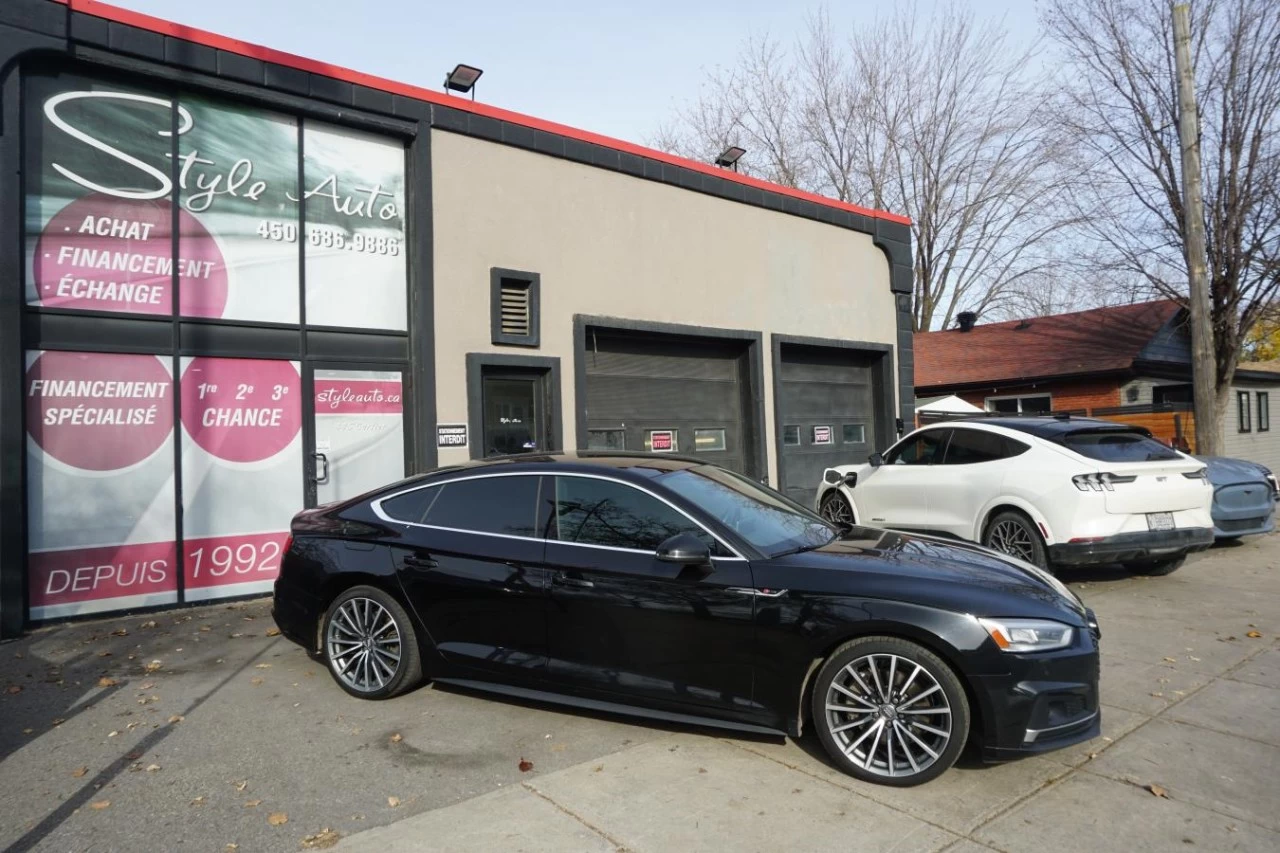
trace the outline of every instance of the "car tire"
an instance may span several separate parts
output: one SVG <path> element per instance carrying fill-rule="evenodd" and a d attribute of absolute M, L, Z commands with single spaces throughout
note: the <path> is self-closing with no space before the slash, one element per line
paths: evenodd
<path fill-rule="evenodd" d="M 848 500 L 837 490 L 831 490 L 821 501 L 819 513 L 823 519 L 836 524 L 844 524 L 853 525 L 857 523 L 855 514 Z"/>
<path fill-rule="evenodd" d="M 863 781 L 898 787 L 919 785 L 936 778 L 952 766 L 967 741 L 971 712 L 963 685 L 949 665 L 931 651 L 914 642 L 895 637 L 873 636 L 856 639 L 839 646 L 821 667 L 815 679 L 811 700 L 812 719 L 823 746 L 839 769 Z"/>
<path fill-rule="evenodd" d="M 1124 567 L 1133 574 L 1149 576 L 1162 576 L 1170 574 L 1182 566 L 1186 560 L 1186 556 L 1182 555 L 1175 558 L 1163 559 L 1126 563 Z"/>
<path fill-rule="evenodd" d="M 1005 511 L 996 515 L 989 520 L 983 535 L 983 545 L 996 551 L 1016 557 L 1044 569 L 1049 570 L 1046 546 L 1040 533 L 1031 519 L 1021 512 L 1013 511 Z"/>
<path fill-rule="evenodd" d="M 422 661 L 414 629 L 408 614 L 396 599 L 384 591 L 373 586 L 359 585 L 346 590 L 331 603 L 323 620 L 322 653 L 331 675 L 341 688 L 357 698 L 375 700 L 391 698 L 417 686 L 422 681 Z"/>

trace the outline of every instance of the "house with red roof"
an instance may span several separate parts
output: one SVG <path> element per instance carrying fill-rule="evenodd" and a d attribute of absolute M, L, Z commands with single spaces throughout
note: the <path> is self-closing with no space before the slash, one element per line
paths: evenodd
<path fill-rule="evenodd" d="M 1139 423 L 1168 443 L 1195 447 L 1190 340 L 1186 310 L 1173 300 L 1160 300 L 1012 321 L 980 324 L 974 316 L 962 314 L 955 329 L 914 334 L 915 389 L 918 407 L 930 400 L 952 395 L 986 411 L 1013 414 L 1061 412 Z M 1269 365 L 1244 363 L 1236 374 L 1233 397 L 1224 421 L 1225 454 L 1280 467 L 1280 435 L 1270 429 L 1269 396 L 1280 387 L 1280 373 Z"/>

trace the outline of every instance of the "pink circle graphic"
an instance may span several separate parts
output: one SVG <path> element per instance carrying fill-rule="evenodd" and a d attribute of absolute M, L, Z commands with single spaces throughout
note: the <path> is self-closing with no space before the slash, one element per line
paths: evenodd
<path fill-rule="evenodd" d="M 184 371 L 181 380 L 181 418 L 186 431 L 199 446 L 215 457 L 232 462 L 255 462 L 268 459 L 285 449 L 299 432 L 301 423 L 300 377 L 296 368 L 288 361 L 260 359 L 214 358 L 194 358 Z"/>
<path fill-rule="evenodd" d="M 47 351 L 38 356 L 27 370 L 25 388 L 26 413 L 29 436 L 49 455 L 66 464 L 83 470 L 107 471 L 129 467 L 149 457 L 161 447 L 173 428 L 172 378 L 156 356 Z"/>
<path fill-rule="evenodd" d="M 40 304 L 51 307 L 152 314 L 171 314 L 173 281 L 172 206 L 168 200 L 121 199 L 98 193 L 72 201 L 50 219 L 36 243 L 33 270 Z M 181 284 L 181 312 L 184 316 L 221 317 L 226 306 L 228 286 L 226 265 L 216 241 L 195 216 L 179 208 L 179 257 L 176 262 Z"/>

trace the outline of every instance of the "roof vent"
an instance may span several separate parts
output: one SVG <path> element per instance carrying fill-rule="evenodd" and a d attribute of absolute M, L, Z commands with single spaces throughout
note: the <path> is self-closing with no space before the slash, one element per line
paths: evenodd
<path fill-rule="evenodd" d="M 530 305 L 530 282 L 506 278 L 501 279 L 500 299 L 501 323 L 501 334 L 524 337 L 530 334 Z"/>
<path fill-rule="evenodd" d="M 958 313 L 957 318 L 958 325 L 961 332 L 967 332 L 971 331 L 976 323 L 978 316 L 976 312 L 968 311 Z"/>

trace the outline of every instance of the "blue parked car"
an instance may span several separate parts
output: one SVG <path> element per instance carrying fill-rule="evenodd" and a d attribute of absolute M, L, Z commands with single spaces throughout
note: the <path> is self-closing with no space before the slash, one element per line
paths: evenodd
<path fill-rule="evenodd" d="M 1216 539 L 1225 539 L 1270 532 L 1275 528 L 1274 515 L 1278 489 L 1277 479 L 1268 468 L 1256 463 L 1240 459 L 1221 457 L 1195 457 L 1206 464 L 1209 480 L 1215 491 L 1211 511 Z"/>

